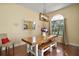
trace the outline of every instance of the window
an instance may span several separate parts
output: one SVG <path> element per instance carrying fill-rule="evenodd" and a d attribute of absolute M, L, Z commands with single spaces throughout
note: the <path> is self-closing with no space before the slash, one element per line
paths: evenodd
<path fill-rule="evenodd" d="M 51 26 L 52 34 L 62 36 L 64 35 L 64 17 L 62 15 L 58 14 L 54 16 L 51 20 Z"/>
<path fill-rule="evenodd" d="M 63 36 L 64 26 L 64 20 L 54 20 L 56 21 L 52 21 L 52 34 L 57 35 Z"/>

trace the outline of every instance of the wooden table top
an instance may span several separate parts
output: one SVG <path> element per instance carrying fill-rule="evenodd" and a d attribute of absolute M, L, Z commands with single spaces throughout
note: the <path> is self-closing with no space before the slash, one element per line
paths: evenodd
<path fill-rule="evenodd" d="M 41 44 L 45 42 L 43 41 L 45 41 L 43 36 L 39 36 L 41 37 L 36 37 L 36 42 L 35 43 L 40 45 Z M 31 45 L 32 45 L 33 42 L 32 37 L 28 37 L 21 40 L 23 41 Z"/>
<path fill-rule="evenodd" d="M 50 40 L 54 37 L 56 36 L 51 36 L 46 38 L 48 39 L 46 39 L 42 36 L 36 36 L 36 42 L 35 43 L 39 45 L 41 45 L 41 44 Z M 31 45 L 32 45 L 33 41 L 32 43 L 32 37 L 28 37 L 21 40 L 23 41 Z"/>

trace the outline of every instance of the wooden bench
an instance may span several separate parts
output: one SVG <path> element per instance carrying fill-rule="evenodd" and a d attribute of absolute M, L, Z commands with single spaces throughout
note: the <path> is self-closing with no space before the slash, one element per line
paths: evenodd
<path fill-rule="evenodd" d="M 43 43 L 37 47 L 39 48 L 39 54 L 41 52 L 42 57 L 44 55 L 44 51 L 45 52 L 48 50 L 52 51 L 52 47 L 55 46 L 53 47 L 57 47 L 57 42 L 55 38 L 58 36 L 50 36 L 46 39 L 48 39 L 48 41 Z"/>

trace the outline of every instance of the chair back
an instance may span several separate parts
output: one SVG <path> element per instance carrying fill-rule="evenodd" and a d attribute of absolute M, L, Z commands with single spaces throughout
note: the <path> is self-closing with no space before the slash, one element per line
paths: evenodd
<path fill-rule="evenodd" d="M 0 40 L 2 44 L 5 44 L 9 42 L 9 40 L 7 36 L 7 33 L 3 33 L 1 34 L 0 35 Z"/>

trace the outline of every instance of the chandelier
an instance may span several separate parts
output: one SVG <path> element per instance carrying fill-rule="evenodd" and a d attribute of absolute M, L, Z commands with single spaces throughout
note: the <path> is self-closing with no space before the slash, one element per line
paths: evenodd
<path fill-rule="evenodd" d="M 48 17 L 49 18 L 46 14 L 46 4 L 44 2 L 43 7 L 43 13 L 42 11 L 39 15 L 39 19 L 42 21 L 48 21 Z"/>

